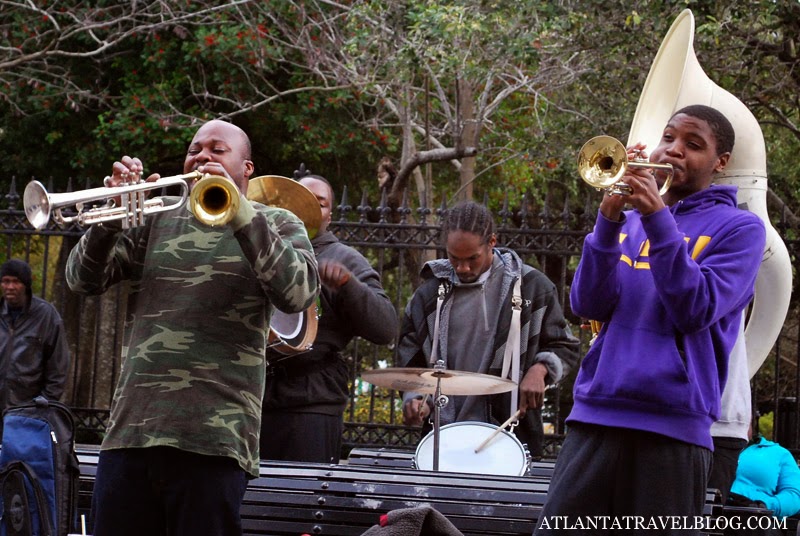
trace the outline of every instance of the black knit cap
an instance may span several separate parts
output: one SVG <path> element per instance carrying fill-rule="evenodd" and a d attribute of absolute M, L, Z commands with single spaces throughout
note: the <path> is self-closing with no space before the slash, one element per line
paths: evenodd
<path fill-rule="evenodd" d="M 18 278 L 26 287 L 29 295 L 31 291 L 32 281 L 32 271 L 29 265 L 24 261 L 17 259 L 11 259 L 3 264 L 0 268 L 0 278 L 7 276 L 12 276 Z"/>

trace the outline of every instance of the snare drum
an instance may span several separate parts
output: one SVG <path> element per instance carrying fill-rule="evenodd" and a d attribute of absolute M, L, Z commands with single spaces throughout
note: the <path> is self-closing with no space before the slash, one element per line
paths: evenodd
<path fill-rule="evenodd" d="M 528 474 L 530 463 L 530 456 L 526 448 L 513 434 L 503 430 L 487 445 L 479 452 L 475 454 L 475 449 L 489 436 L 498 429 L 496 425 L 472 421 L 465 421 L 445 425 L 440 428 L 439 455 L 439 471 L 518 476 L 522 476 Z M 414 460 L 416 469 L 433 470 L 434 440 L 434 432 L 429 432 L 417 447 Z"/>
<path fill-rule="evenodd" d="M 284 313 L 276 309 L 270 321 L 270 331 L 268 339 L 268 347 L 284 355 L 293 355 L 310 350 L 315 339 L 317 331 L 317 305 L 315 304 L 303 312 L 290 314 Z"/>

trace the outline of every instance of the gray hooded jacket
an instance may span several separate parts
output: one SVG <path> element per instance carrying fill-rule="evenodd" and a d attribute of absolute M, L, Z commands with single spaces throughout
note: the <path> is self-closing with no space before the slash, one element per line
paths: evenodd
<path fill-rule="evenodd" d="M 446 258 L 429 262 L 422 269 L 423 281 L 406 308 L 398 346 L 400 365 L 411 367 L 430 366 L 438 294 L 441 289 L 445 293 L 441 309 L 438 342 L 438 356 L 444 360 L 448 369 L 500 375 L 511 322 L 512 287 L 517 278 L 522 277 L 521 293 L 522 301 L 520 344 L 521 378 L 534 363 L 542 363 L 548 370 L 547 381 L 550 385 L 559 382 L 578 362 L 579 342 L 572 334 L 559 304 L 555 285 L 541 272 L 523 263 L 517 254 L 510 249 L 496 248 L 491 270 L 475 283 L 468 285 L 459 284 L 454 270 Z M 453 422 L 478 421 L 499 425 L 509 418 L 510 393 L 497 395 L 452 396 L 442 411 L 440 424 L 445 425 Z M 530 410 L 514 432 L 535 457 L 541 455 L 543 434 L 541 412 Z M 417 393 L 405 393 L 404 398 L 415 397 Z"/>

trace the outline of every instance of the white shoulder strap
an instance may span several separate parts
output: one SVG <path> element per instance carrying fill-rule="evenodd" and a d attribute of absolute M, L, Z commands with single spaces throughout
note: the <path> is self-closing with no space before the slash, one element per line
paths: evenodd
<path fill-rule="evenodd" d="M 513 288 L 512 303 L 512 315 L 508 338 L 506 344 L 501 375 L 502 378 L 509 378 L 519 386 L 520 377 L 520 353 L 521 309 L 522 305 L 521 290 L 521 283 L 522 275 L 520 274 L 515 283 Z M 514 416 L 519 406 L 519 387 L 511 392 L 510 410 L 510 414 Z"/>
<path fill-rule="evenodd" d="M 441 309 L 445 294 L 445 288 L 444 283 L 440 283 L 438 289 L 438 293 L 435 317 L 434 330 L 432 338 L 432 346 L 430 359 L 429 361 L 431 365 L 435 365 L 438 358 L 439 338 L 439 330 Z"/>

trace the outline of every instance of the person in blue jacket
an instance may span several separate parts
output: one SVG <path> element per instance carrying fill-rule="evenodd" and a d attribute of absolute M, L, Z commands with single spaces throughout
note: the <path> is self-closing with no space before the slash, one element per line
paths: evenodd
<path fill-rule="evenodd" d="M 765 227 L 756 214 L 737 208 L 736 187 L 711 184 L 715 175 L 726 167 L 735 141 L 734 128 L 721 112 L 700 104 L 679 109 L 668 122 L 650 161 L 673 166 L 672 185 L 661 197 L 658 184 L 666 180 L 666 170 L 628 166 L 621 180 L 631 187 L 631 195 L 604 195 L 593 232 L 587 236 L 569 295 L 574 314 L 603 323 L 598 335 L 583 359 L 574 386 L 574 404 L 567 421 L 568 431 L 558 458 L 536 534 L 549 534 L 558 530 L 553 521 L 574 522 L 592 517 L 627 522 L 636 517 L 656 534 L 697 532 L 690 527 L 663 522 L 666 516 L 689 520 L 702 514 L 713 447 L 710 426 L 719 417 L 721 392 L 727 377 L 728 357 L 735 342 L 742 313 L 753 297 L 755 280 L 765 243 Z M 640 143 L 628 149 L 630 158 L 646 148 Z"/>
<path fill-rule="evenodd" d="M 775 516 L 785 517 L 794 515 L 800 512 L 800 469 L 791 452 L 782 446 L 763 437 L 759 437 L 740 454 L 735 478 L 731 488 L 730 499 L 731 504 L 743 504 L 747 501 L 772 510 Z"/>

